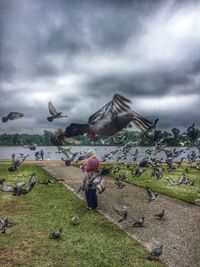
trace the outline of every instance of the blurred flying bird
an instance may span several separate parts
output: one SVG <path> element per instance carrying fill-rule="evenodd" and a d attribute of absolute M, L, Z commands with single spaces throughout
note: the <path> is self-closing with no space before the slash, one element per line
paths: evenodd
<path fill-rule="evenodd" d="M 8 121 L 9 120 L 13 120 L 18 119 L 24 116 L 22 113 L 16 112 L 11 112 L 6 116 L 2 117 L 2 122 L 4 123 Z"/>

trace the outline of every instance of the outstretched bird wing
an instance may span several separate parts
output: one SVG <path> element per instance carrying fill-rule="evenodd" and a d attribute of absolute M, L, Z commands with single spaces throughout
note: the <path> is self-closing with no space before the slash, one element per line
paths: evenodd
<path fill-rule="evenodd" d="M 133 103 L 130 100 L 118 94 L 113 94 L 113 99 L 92 115 L 88 118 L 88 123 L 93 123 L 100 120 L 111 117 L 111 116 L 118 115 L 122 113 L 131 112 L 133 115 L 133 119 L 132 123 L 134 123 L 141 131 L 145 132 L 149 132 L 149 133 L 154 130 L 156 125 L 158 121 L 158 119 L 156 119 L 154 123 L 151 122 L 130 108 L 129 104 Z"/>
<path fill-rule="evenodd" d="M 10 112 L 7 116 L 9 120 L 12 120 L 20 118 L 24 116 L 23 113 L 17 112 Z"/>
<path fill-rule="evenodd" d="M 97 121 L 101 120 L 108 116 L 109 117 L 115 115 L 117 115 L 124 112 L 127 112 L 131 110 L 128 104 L 126 103 L 131 103 L 131 101 L 124 97 L 118 94 L 114 94 L 113 97 L 114 98 L 92 115 L 89 117 L 88 122 L 89 123 L 93 123 Z"/>
<path fill-rule="evenodd" d="M 28 184 L 27 192 L 30 192 L 33 188 L 35 185 L 37 181 L 36 175 L 33 173 L 29 181 L 29 186 Z"/>
<path fill-rule="evenodd" d="M 157 122 L 160 120 L 157 118 L 154 123 L 153 123 L 146 119 L 144 117 L 132 110 L 133 116 L 133 122 L 132 120 L 131 124 L 134 123 L 142 132 L 146 133 L 146 132 L 150 134 L 148 135 L 154 135 L 155 130 Z"/>
<path fill-rule="evenodd" d="M 48 102 L 48 107 L 50 114 L 54 116 L 58 114 L 57 110 L 56 110 L 51 101 Z"/>

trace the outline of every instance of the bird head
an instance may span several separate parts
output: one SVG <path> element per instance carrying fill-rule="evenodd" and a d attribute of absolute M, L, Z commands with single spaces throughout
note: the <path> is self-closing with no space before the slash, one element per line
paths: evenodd
<path fill-rule="evenodd" d="M 4 123 L 8 121 L 8 118 L 6 117 L 2 117 L 2 122 Z"/>

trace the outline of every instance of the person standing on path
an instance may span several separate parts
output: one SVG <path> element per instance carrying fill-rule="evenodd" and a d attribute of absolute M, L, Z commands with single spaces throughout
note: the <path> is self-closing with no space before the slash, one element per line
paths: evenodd
<path fill-rule="evenodd" d="M 44 158 L 44 150 L 42 148 L 40 152 L 41 160 L 45 159 Z"/>
<path fill-rule="evenodd" d="M 85 174 L 85 176 L 83 178 L 84 187 L 85 195 L 87 203 L 87 208 L 90 209 L 96 209 L 98 206 L 97 196 L 96 191 L 96 185 L 92 183 L 92 179 L 94 178 L 95 173 L 98 169 L 99 165 L 99 160 L 97 159 L 95 151 L 93 149 L 89 149 L 87 152 L 87 161 L 82 164 L 80 168 Z"/>

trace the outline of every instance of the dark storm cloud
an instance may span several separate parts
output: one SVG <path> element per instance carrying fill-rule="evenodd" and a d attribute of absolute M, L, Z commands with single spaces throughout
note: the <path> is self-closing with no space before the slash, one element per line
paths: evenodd
<path fill-rule="evenodd" d="M 1 127 L 1 131 L 14 131 L 16 126 L 19 133 L 33 128 L 35 132 L 41 132 L 45 129 L 65 128 L 71 122 L 85 122 L 90 115 L 111 99 L 114 93 L 119 93 L 133 100 L 137 111 L 151 119 L 160 118 L 159 125 L 162 129 L 176 125 L 183 125 L 184 122 L 197 121 L 199 109 L 196 100 L 199 96 L 200 75 L 200 37 L 198 17 L 199 5 L 194 1 L 138 1 L 97 1 L 93 0 L 77 1 L 51 0 L 47 1 L 19 0 L 1 0 L 0 6 L 0 115 L 4 114 L 10 111 L 22 111 L 26 116 L 17 122 L 7 124 Z M 50 100 L 55 104 L 56 108 L 70 116 L 65 120 L 58 120 L 53 124 L 49 124 L 46 119 L 48 115 L 47 103 Z M 172 110 L 170 104 L 171 98 L 174 106 Z"/>
<path fill-rule="evenodd" d="M 137 96 L 157 96 L 166 95 L 173 92 L 172 86 L 185 86 L 189 84 L 193 86 L 192 83 L 192 77 L 185 72 L 181 73 L 170 73 L 157 71 L 153 73 L 131 74 L 127 75 L 120 75 L 122 74 L 115 75 L 95 77 L 95 79 L 90 79 L 84 86 L 86 94 L 88 94 L 94 97 L 99 95 L 100 91 L 103 95 L 109 92 L 110 96 L 117 91 L 122 91 L 126 94 L 130 96 L 132 95 Z"/>

